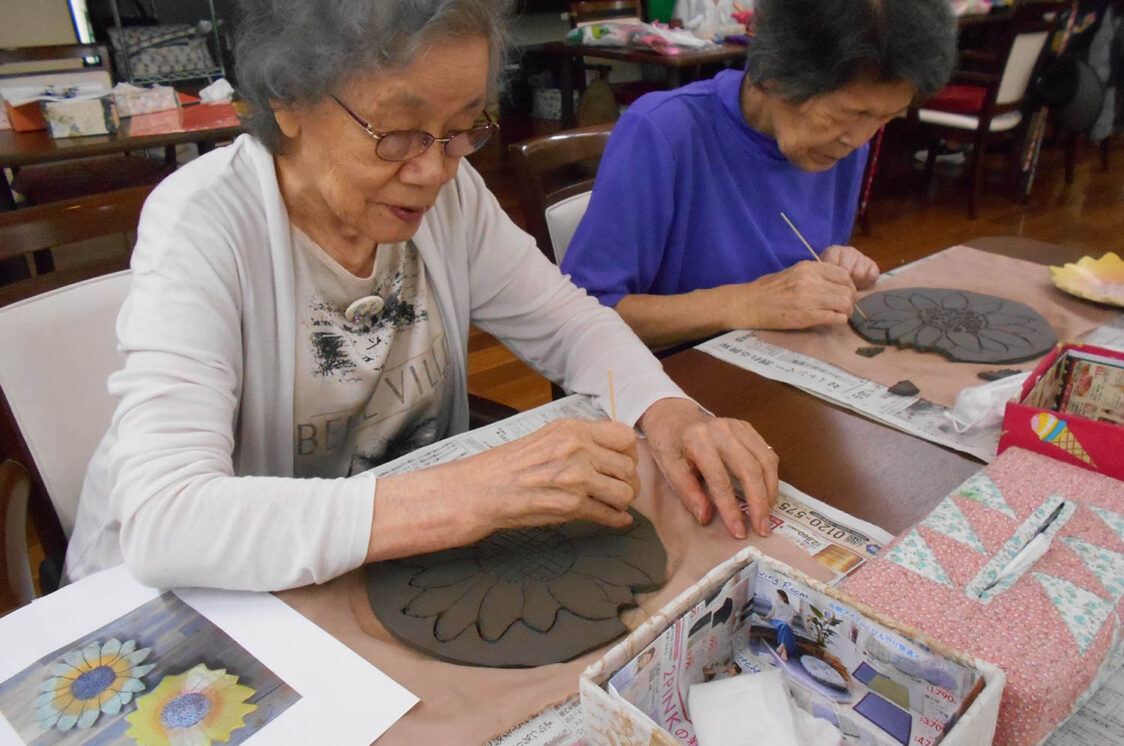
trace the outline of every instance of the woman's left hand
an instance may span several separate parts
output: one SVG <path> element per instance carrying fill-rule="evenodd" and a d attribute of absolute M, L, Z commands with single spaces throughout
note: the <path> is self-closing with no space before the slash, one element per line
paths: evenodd
<path fill-rule="evenodd" d="M 769 514 L 777 496 L 778 482 L 777 470 L 778 458 L 772 449 L 747 421 L 714 417 L 706 413 L 694 401 L 668 397 L 652 404 L 641 417 L 638 424 L 645 435 L 656 463 L 687 509 L 704 525 L 708 524 L 716 507 L 731 534 L 739 539 L 747 536 L 746 526 L 731 476 L 741 484 L 753 528 L 759 535 L 766 536 L 770 533 Z"/>
<path fill-rule="evenodd" d="M 851 246 L 833 245 L 823 250 L 820 256 L 824 262 L 838 266 L 849 272 L 856 289 L 863 290 L 873 286 L 880 274 L 879 268 L 875 262 L 857 249 Z"/>

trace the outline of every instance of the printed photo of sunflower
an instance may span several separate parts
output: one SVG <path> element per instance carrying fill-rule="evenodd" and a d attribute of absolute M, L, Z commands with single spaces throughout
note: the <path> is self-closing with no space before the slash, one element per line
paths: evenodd
<path fill-rule="evenodd" d="M 177 746 L 206 746 L 213 743 L 234 746 L 251 738 L 302 698 L 300 694 L 232 637 L 173 592 L 167 592 L 43 656 L 0 683 L 0 726 L 6 720 L 20 742 L 40 746 L 171 744 Z M 0 742 L 8 742 L 0 732 Z"/>
<path fill-rule="evenodd" d="M 255 693 L 252 688 L 238 684 L 238 676 L 227 673 L 225 669 L 211 670 L 201 663 L 184 673 L 165 677 L 153 691 L 137 698 L 137 709 L 125 718 L 132 724 L 126 734 L 134 739 L 139 746 L 209 746 L 215 742 L 228 742 L 232 733 L 245 725 L 245 716 L 258 707 L 245 701 Z"/>
<path fill-rule="evenodd" d="M 102 713 L 115 716 L 138 693 L 146 688 L 142 679 L 156 664 L 141 664 L 149 656 L 150 648 L 138 648 L 135 639 L 122 643 L 114 637 L 100 645 L 96 642 L 70 652 L 50 669 L 51 676 L 41 686 L 43 693 L 32 703 L 37 709 L 35 720 L 43 729 L 56 728 L 64 731 L 73 728 L 86 729 L 91 727 Z"/>

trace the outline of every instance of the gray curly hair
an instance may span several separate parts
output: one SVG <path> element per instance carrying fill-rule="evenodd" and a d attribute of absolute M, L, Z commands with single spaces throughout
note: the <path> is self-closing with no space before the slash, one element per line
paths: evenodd
<path fill-rule="evenodd" d="M 284 138 L 272 112 L 272 103 L 289 104 L 318 102 L 354 75 L 402 69 L 428 44 L 441 37 L 483 36 L 490 42 L 490 79 L 492 88 L 498 87 L 506 40 L 505 23 L 512 0 L 240 0 L 241 12 L 235 42 L 237 92 L 250 108 L 242 120 L 248 130 L 276 154 L 283 148 Z"/>
<path fill-rule="evenodd" d="M 751 82 L 759 86 L 771 81 L 777 85 L 779 95 L 795 104 L 840 89 L 861 74 L 873 73 L 883 80 L 903 80 L 913 84 L 919 101 L 928 98 L 947 82 L 956 60 L 956 23 L 949 0 L 756 0 L 755 36 L 748 51 L 746 72 Z"/>

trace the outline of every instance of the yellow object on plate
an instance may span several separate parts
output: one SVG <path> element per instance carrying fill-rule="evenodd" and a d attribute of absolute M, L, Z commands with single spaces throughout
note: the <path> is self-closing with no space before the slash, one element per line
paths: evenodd
<path fill-rule="evenodd" d="M 1061 267 L 1051 266 L 1050 270 L 1054 284 L 1062 290 L 1082 298 L 1124 307 L 1124 260 L 1111 251 L 1098 259 L 1087 256 L 1080 258 L 1077 263 L 1068 263 Z"/>

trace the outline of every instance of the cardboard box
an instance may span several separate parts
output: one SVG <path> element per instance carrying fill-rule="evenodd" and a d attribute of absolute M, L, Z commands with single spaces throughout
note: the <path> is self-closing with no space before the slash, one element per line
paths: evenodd
<path fill-rule="evenodd" d="M 108 94 L 101 97 L 55 101 L 41 101 L 40 108 L 53 138 L 115 134 L 118 130 L 119 122 L 112 96 Z"/>
<path fill-rule="evenodd" d="M 1077 360 L 1084 358 L 1101 358 L 1124 366 L 1124 353 L 1091 345 L 1061 344 L 1045 357 L 1026 381 L 1017 400 L 1008 403 L 1005 409 L 1002 432 L 998 447 L 999 454 L 1014 445 L 1061 461 L 1124 480 L 1124 425 L 1105 419 L 1094 419 L 1058 409 L 1073 395 L 1072 383 L 1067 374 Z M 1120 391 L 1107 395 L 1124 396 L 1124 389 Z M 1071 386 L 1067 389 L 1067 379 Z"/>
<path fill-rule="evenodd" d="M 997 667 L 957 652 L 754 550 L 748 547 L 718 567 L 645 622 L 580 675 L 579 686 L 584 722 L 583 742 L 590 745 L 632 743 L 684 746 L 697 742 L 686 704 L 689 686 L 738 671 L 746 675 L 771 665 L 785 672 L 796 705 L 826 720 L 834 720 L 844 736 L 843 743 L 975 746 L 992 741 L 1005 679 Z M 767 620 L 783 618 L 781 603 L 792 605 L 788 632 Z M 787 638 L 795 649 L 782 656 L 779 649 Z"/>
<path fill-rule="evenodd" d="M 5 100 L 5 108 L 12 129 L 18 132 L 26 132 L 46 129 L 47 125 L 37 101 L 23 104 L 15 107 Z"/>

